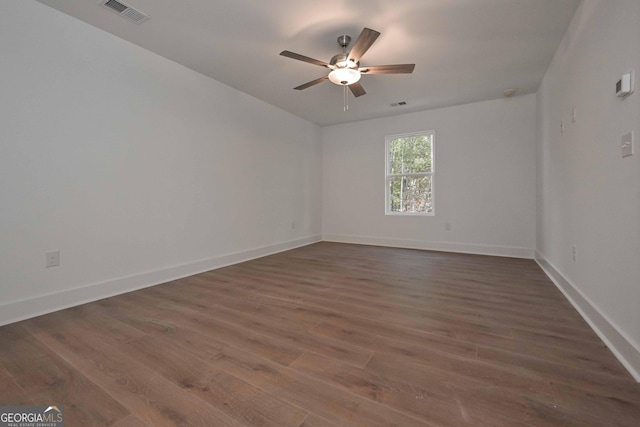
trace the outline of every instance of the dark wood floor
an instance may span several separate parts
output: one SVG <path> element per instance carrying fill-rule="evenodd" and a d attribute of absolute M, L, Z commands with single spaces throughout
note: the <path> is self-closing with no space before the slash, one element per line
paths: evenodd
<path fill-rule="evenodd" d="M 67 426 L 306 426 L 640 426 L 640 388 L 533 261 L 458 254 L 327 243 L 320 243 L 33 319 L 0 328 L 0 405 L 64 405 Z"/>

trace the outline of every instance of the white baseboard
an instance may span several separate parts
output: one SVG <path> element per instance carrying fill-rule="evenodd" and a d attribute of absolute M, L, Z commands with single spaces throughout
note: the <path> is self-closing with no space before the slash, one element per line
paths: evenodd
<path fill-rule="evenodd" d="M 546 260 L 542 254 L 537 251 L 535 253 L 535 260 L 547 275 L 565 296 L 612 352 L 629 372 L 637 382 L 640 382 L 640 349 L 594 304 L 574 285 L 557 270 L 551 263 Z"/>
<path fill-rule="evenodd" d="M 440 251 L 497 256 L 532 259 L 534 256 L 534 249 L 530 248 L 486 245 L 459 243 L 403 239 L 396 239 L 361 236 L 340 235 L 326 234 L 321 237 L 323 241 L 381 246 Z"/>
<path fill-rule="evenodd" d="M 321 241 L 321 235 L 316 235 L 303 238 L 208 259 L 201 260 L 186 264 L 117 279 L 62 291 L 7 303 L 0 305 L 0 326 L 90 302 L 148 287 L 234 264 L 292 249 Z"/>

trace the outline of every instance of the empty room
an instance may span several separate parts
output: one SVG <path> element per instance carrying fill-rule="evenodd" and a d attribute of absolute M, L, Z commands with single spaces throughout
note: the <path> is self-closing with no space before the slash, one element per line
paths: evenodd
<path fill-rule="evenodd" d="M 452 0 L 338 1 L 2 0 L 0 10 L 0 426 L 110 426 L 437 427 L 638 426 L 640 422 L 640 114 L 640 0 Z"/>

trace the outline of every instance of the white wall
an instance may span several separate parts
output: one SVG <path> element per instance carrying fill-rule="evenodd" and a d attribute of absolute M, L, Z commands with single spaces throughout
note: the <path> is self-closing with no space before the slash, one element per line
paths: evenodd
<path fill-rule="evenodd" d="M 170 279 L 318 240 L 321 232 L 321 132 L 317 126 L 38 3 L 30 1 L 0 1 L 0 246 L 0 325 L 43 312 Z M 61 267 L 44 269 L 46 250 L 61 250 Z"/>
<path fill-rule="evenodd" d="M 616 98 L 614 86 L 623 73 L 635 68 L 637 86 L 640 75 L 640 3 L 636 0 L 583 0 L 561 44 L 538 92 L 538 131 L 539 135 L 537 257 L 542 265 L 640 381 L 640 91 L 623 100 Z M 635 157 L 621 158 L 620 137 L 632 129 L 635 134 Z M 571 110 L 576 107 L 578 120 L 571 122 Z M 560 133 L 560 123 L 563 117 L 567 124 L 565 132 Z M 572 260 L 572 244 L 577 246 L 577 260 Z"/>
<path fill-rule="evenodd" d="M 323 128 L 323 238 L 329 240 L 525 257 L 532 257 L 535 244 L 535 166 L 536 99 L 534 94 L 506 99 L 502 99 Z M 435 167 L 434 189 L 435 217 L 384 216 L 385 135 L 435 130 Z M 447 223 L 451 225 L 451 231 L 444 230 Z"/>

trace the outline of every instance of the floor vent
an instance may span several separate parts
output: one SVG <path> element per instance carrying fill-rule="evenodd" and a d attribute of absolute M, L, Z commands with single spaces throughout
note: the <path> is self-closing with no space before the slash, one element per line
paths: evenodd
<path fill-rule="evenodd" d="M 149 16 L 119 1 L 115 0 L 101 0 L 100 3 L 102 6 L 135 23 L 140 24 L 148 20 Z"/>

